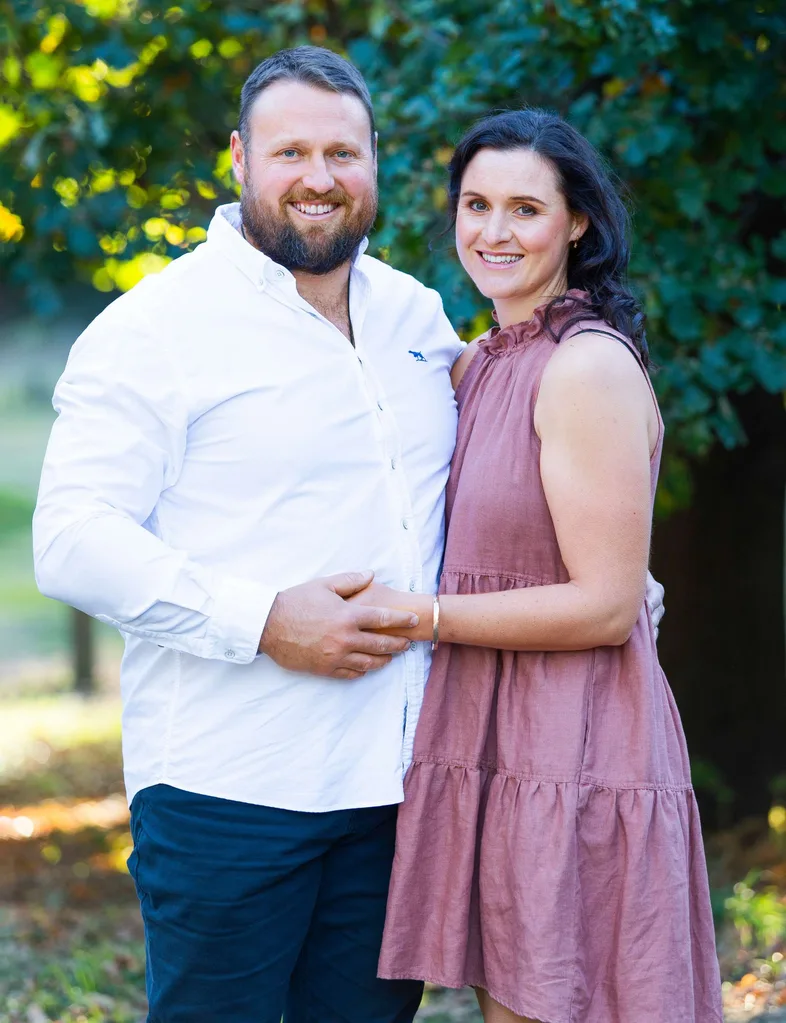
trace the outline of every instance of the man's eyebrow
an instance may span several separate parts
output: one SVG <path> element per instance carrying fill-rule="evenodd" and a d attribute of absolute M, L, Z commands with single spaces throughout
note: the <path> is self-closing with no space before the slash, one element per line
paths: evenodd
<path fill-rule="evenodd" d="M 284 138 L 283 140 L 277 139 L 271 140 L 271 145 L 275 148 L 285 149 L 288 148 L 309 148 L 314 144 L 312 140 L 294 138 Z M 328 142 L 326 148 L 338 148 L 357 149 L 361 145 L 358 140 L 352 141 L 344 139 L 335 139 Z"/>

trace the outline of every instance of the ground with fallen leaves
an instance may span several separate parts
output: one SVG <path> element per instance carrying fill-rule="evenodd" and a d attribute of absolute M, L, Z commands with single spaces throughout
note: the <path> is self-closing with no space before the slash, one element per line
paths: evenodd
<path fill-rule="evenodd" d="M 63 696 L 0 701 L 4 737 L 0 757 L 0 1023 L 140 1023 L 145 1018 L 143 941 L 133 886 L 125 866 L 130 846 L 120 763 L 118 706 L 115 696 L 87 701 Z M 754 1020 L 786 1022 L 786 811 L 775 808 L 769 822 L 750 820 L 708 842 L 708 854 L 712 870 L 727 1023 L 747 1023 Z M 432 1023 L 481 1023 L 473 993 L 428 989 L 418 1019 Z"/>

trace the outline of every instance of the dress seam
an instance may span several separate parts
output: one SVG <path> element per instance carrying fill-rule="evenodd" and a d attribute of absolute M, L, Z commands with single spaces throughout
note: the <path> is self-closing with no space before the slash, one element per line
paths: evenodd
<path fill-rule="evenodd" d="M 582 761 L 579 771 L 579 780 L 583 780 L 584 774 L 583 767 L 591 737 L 591 733 L 592 729 L 591 724 L 594 701 L 594 693 L 595 677 L 597 662 L 597 650 L 593 649 L 591 655 L 591 659 L 584 712 L 585 716 L 584 739 L 582 751 Z"/>
<path fill-rule="evenodd" d="M 551 784 L 585 786 L 602 789 L 621 790 L 692 792 L 694 786 L 690 783 L 677 783 L 630 781 L 613 781 L 583 774 L 579 770 L 571 777 L 505 769 L 486 761 L 466 758 L 462 760 L 438 755 L 420 754 L 413 758 L 412 765 L 425 764 L 458 768 L 466 770 L 486 770 L 505 777 L 515 778 L 520 781 L 546 782 Z"/>
<path fill-rule="evenodd" d="M 442 575 L 470 575 L 481 576 L 485 578 L 494 577 L 503 577 L 529 583 L 535 586 L 556 584 L 553 577 L 537 576 L 527 573 L 521 573 L 495 568 L 486 568 L 475 565 L 458 565 L 454 563 L 448 566 L 443 566 Z"/>

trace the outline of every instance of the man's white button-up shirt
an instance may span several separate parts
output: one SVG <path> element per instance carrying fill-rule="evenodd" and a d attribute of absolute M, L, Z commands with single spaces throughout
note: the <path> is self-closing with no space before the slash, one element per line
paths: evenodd
<path fill-rule="evenodd" d="M 205 243 L 111 304 L 77 340 L 55 393 L 56 420 L 45 459 L 34 528 L 37 579 L 41 590 L 121 629 L 127 642 L 122 669 L 124 758 L 129 801 L 139 789 L 161 781 L 194 792 L 295 810 L 318 811 L 399 802 L 430 659 L 426 644 L 416 644 L 385 667 L 351 683 L 288 672 L 257 651 L 261 633 L 276 592 L 310 579 L 348 570 L 374 568 L 377 580 L 400 589 L 435 590 L 443 548 L 444 488 L 455 440 L 456 413 L 449 373 L 460 347 L 436 293 L 374 258 L 359 254 L 350 273 L 350 311 L 356 347 L 299 296 L 292 274 L 249 245 L 237 231 L 237 205 L 218 209 Z"/>

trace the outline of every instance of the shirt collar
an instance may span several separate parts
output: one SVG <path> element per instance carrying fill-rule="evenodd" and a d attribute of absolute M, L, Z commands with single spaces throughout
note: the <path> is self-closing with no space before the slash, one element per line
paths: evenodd
<path fill-rule="evenodd" d="M 293 279 L 291 272 L 285 267 L 275 262 L 244 239 L 240 231 L 241 220 L 239 202 L 219 206 L 216 210 L 209 226 L 207 234 L 208 243 L 215 246 L 243 273 L 256 285 L 262 286 L 268 283 L 280 283 L 286 278 Z M 360 244 L 352 266 L 357 269 L 359 260 L 369 246 L 368 238 L 364 238 Z"/>

